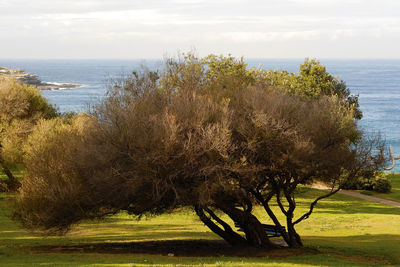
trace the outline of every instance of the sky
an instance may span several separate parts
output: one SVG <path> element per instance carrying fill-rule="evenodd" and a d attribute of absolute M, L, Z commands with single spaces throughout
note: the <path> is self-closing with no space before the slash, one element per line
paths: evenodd
<path fill-rule="evenodd" d="M 143 1 L 131 0 L 0 0 L 0 59 L 132 59 L 161 58 L 165 56 L 173 56 L 180 52 L 195 51 L 201 56 L 209 54 L 231 54 L 238 57 L 253 58 L 306 58 L 369 59 L 400 59 L 400 1 L 396 0 L 252 0 L 245 1 L 233 0 L 147 0 Z"/>

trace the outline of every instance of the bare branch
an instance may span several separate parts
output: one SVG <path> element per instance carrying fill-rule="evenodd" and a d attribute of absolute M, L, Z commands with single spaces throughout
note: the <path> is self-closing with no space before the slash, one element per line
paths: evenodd
<path fill-rule="evenodd" d="M 228 224 L 216 215 L 212 210 L 208 208 L 204 208 L 204 209 L 211 217 L 213 219 L 221 225 L 222 225 L 225 231 L 228 232 L 234 232 L 230 226 L 229 224 Z"/>
<path fill-rule="evenodd" d="M 394 155 L 393 150 L 391 145 L 389 148 L 389 150 L 391 161 L 392 163 L 390 167 L 385 167 L 382 163 L 382 168 L 385 170 L 392 170 L 395 166 L 395 160 L 396 160 L 400 159 L 400 157 L 394 157 Z M 383 152 L 380 148 L 380 153 L 382 157 L 384 157 Z"/>
<path fill-rule="evenodd" d="M 277 202 L 279 207 L 284 215 L 287 215 L 287 212 L 284 207 L 281 201 L 280 194 L 279 190 L 276 195 L 277 199 Z"/>
<path fill-rule="evenodd" d="M 331 196 L 336 193 L 340 190 L 340 187 L 336 189 L 335 190 L 333 186 L 331 190 L 331 191 L 327 194 L 321 196 L 316 199 L 310 204 L 310 208 L 308 212 L 304 214 L 297 220 L 292 224 L 295 225 L 298 223 L 299 223 L 305 219 L 309 218 L 309 217 L 313 211 L 313 210 L 315 206 L 318 202 L 318 201 Z"/>

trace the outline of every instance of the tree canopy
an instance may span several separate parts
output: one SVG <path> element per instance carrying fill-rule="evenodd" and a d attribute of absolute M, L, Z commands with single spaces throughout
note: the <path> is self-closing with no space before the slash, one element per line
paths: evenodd
<path fill-rule="evenodd" d="M 215 233 L 233 245 L 252 246 L 267 248 L 275 246 L 268 238 L 260 221 L 253 213 L 253 206 L 261 205 L 272 222 L 279 227 L 286 224 L 287 232 L 280 228 L 283 237 L 290 247 L 302 246 L 300 235 L 295 230 L 296 225 L 309 217 L 318 201 L 337 192 L 346 181 L 374 174 L 382 157 L 373 155 L 374 148 L 381 145 L 379 140 L 368 138 L 359 130 L 356 121 L 357 108 L 347 88 L 342 85 L 330 87 L 334 81 L 327 82 L 318 89 L 309 87 L 331 78 L 317 61 L 307 61 L 300 69 L 316 69 L 320 71 L 301 72 L 302 81 L 311 81 L 299 84 L 293 73 L 288 83 L 279 77 L 280 73 L 248 68 L 243 60 L 212 55 L 202 59 L 188 53 L 181 58 L 166 60 L 163 71 L 157 73 L 146 70 L 135 72 L 128 78 L 110 86 L 107 97 L 88 113 L 66 122 L 60 119 L 40 122 L 29 139 L 26 148 L 27 176 L 24 180 L 17 203 L 16 216 L 27 227 L 45 230 L 66 231 L 70 225 L 86 218 L 98 218 L 124 210 L 135 216 L 164 213 L 179 207 L 192 207 L 201 221 Z M 308 213 L 295 216 L 297 188 L 318 181 L 325 183 L 331 190 L 311 203 Z M 232 229 L 232 222 L 221 219 L 224 213 L 244 230 L 244 236 Z M 272 203 L 278 205 L 286 220 L 280 222 L 277 215 L 271 208 Z"/>
<path fill-rule="evenodd" d="M 9 178 L 9 186 L 12 188 L 18 186 L 18 182 L 13 176 L 9 168 L 16 164 L 21 163 L 23 154 L 22 147 L 34 124 L 41 118 L 49 119 L 58 115 L 56 109 L 48 103 L 46 99 L 41 96 L 37 88 L 32 86 L 20 83 L 12 79 L 0 79 L 0 165 Z"/>
<path fill-rule="evenodd" d="M 301 96 L 307 98 L 318 98 L 322 96 L 330 96 L 335 95 L 344 103 L 352 105 L 354 118 L 358 119 L 362 119 L 362 113 L 359 108 L 358 95 L 352 95 L 345 82 L 332 75 L 326 71 L 326 67 L 324 66 L 318 61 L 314 59 L 310 60 L 306 59 L 304 63 L 300 65 L 299 72 L 298 74 L 285 71 L 275 70 L 271 70 L 266 73 L 271 86 L 275 87 L 295 95 Z"/>

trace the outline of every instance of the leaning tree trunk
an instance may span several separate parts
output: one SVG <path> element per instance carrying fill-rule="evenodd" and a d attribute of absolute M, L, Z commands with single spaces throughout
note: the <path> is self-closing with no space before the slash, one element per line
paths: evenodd
<path fill-rule="evenodd" d="M 255 216 L 248 212 L 232 207 L 224 207 L 218 206 L 217 208 L 227 214 L 233 221 L 238 223 L 245 233 L 245 238 L 231 229 L 229 225 L 217 216 L 216 216 L 214 212 L 207 208 L 196 206 L 195 209 L 196 213 L 205 225 L 212 231 L 221 237 L 227 242 L 233 246 L 250 247 L 254 247 L 268 249 L 275 248 L 278 246 L 271 242 L 266 234 L 263 226 Z M 219 225 L 213 222 L 216 221 Z"/>
<path fill-rule="evenodd" d="M 292 220 L 293 217 L 289 217 L 288 215 L 287 220 L 287 228 L 289 239 L 288 246 L 292 248 L 296 248 L 304 246 L 299 235 L 296 231 Z"/>
<path fill-rule="evenodd" d="M 12 173 L 3 162 L 0 162 L 0 164 L 4 173 L 7 175 L 8 179 L 8 181 L 6 182 L 8 186 L 7 186 L 10 191 L 14 191 L 18 189 L 21 185 L 21 184 L 15 177 Z"/>
<path fill-rule="evenodd" d="M 296 248 L 304 246 L 303 245 L 303 244 L 300 237 L 296 231 L 294 227 L 295 224 L 293 223 L 294 211 L 296 207 L 296 204 L 293 199 L 290 193 L 286 192 L 285 191 L 285 195 L 287 202 L 288 200 L 289 207 L 285 215 L 286 215 L 286 219 L 288 236 L 288 246 L 292 248 Z"/>
<path fill-rule="evenodd" d="M 234 246 L 247 246 L 247 241 L 242 236 L 232 230 L 232 228 L 225 222 L 213 213 L 210 209 L 201 207 L 199 206 L 195 206 L 195 211 L 198 216 L 203 223 L 213 232 L 218 235 L 231 245 Z M 223 229 L 214 222 L 215 221 L 224 228 Z M 208 216 L 205 214 L 208 213 Z"/>
<path fill-rule="evenodd" d="M 244 211 L 234 207 L 218 206 L 221 210 L 225 213 L 234 221 L 238 223 L 243 230 L 245 234 L 246 239 L 249 246 L 260 248 L 264 248 L 269 249 L 278 247 L 273 243 L 271 242 L 266 233 L 263 226 L 259 220 L 253 215 L 249 212 Z"/>

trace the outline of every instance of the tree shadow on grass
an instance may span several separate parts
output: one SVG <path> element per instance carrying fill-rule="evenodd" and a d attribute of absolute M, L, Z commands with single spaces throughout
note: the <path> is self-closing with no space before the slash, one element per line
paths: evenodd
<path fill-rule="evenodd" d="M 319 253 L 317 249 L 311 248 L 304 248 L 294 249 L 280 248 L 269 250 L 246 247 L 233 247 L 224 241 L 220 240 L 157 240 L 153 241 L 122 242 L 81 244 L 58 246 L 41 246 L 29 248 L 31 252 L 38 253 L 91 253 L 114 254 L 143 254 L 173 256 L 204 257 L 217 257 L 222 256 L 245 257 L 259 257 L 284 258 L 292 256 L 307 255 L 314 255 Z"/>
<path fill-rule="evenodd" d="M 265 250 L 253 248 L 241 248 L 233 247 L 221 240 L 187 240 L 183 239 L 179 240 L 162 240 L 146 241 L 124 242 L 97 242 L 81 244 L 37 246 L 27 248 L 31 253 L 46 254 L 74 254 L 78 253 L 91 254 L 138 255 L 154 255 L 184 257 L 203 257 L 202 261 L 212 261 L 213 257 L 220 257 L 219 260 L 240 263 L 245 256 L 248 263 L 272 263 L 298 264 L 302 263 L 310 265 L 339 266 L 393 265 L 400 264 L 400 255 L 398 255 L 398 251 L 400 244 L 400 235 L 390 235 L 386 234 L 372 235 L 342 236 L 304 236 L 306 247 L 297 249 L 283 248 L 269 250 Z"/>
<path fill-rule="evenodd" d="M 306 240 L 306 244 L 312 244 L 313 247 L 317 247 L 321 253 L 327 253 L 335 255 L 342 259 L 364 261 L 370 264 L 382 265 L 387 264 L 394 264 L 397 266 L 400 262 L 400 254 L 398 253 L 400 249 L 400 235 L 386 234 L 375 234 L 371 233 L 371 234 L 347 236 L 308 236 L 302 237 Z"/>

